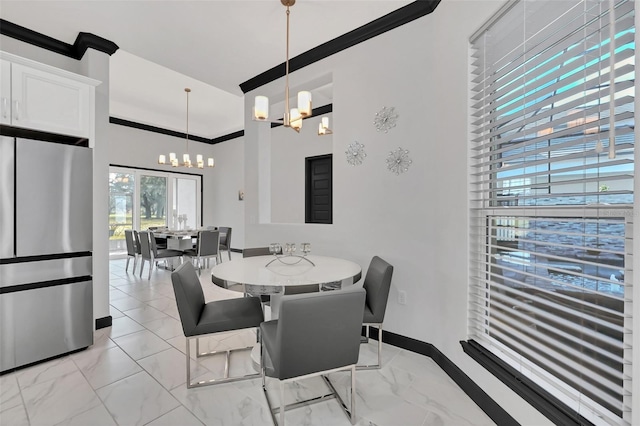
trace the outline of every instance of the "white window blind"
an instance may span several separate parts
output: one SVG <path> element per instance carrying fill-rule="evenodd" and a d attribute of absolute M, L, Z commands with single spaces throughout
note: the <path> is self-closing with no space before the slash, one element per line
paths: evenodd
<path fill-rule="evenodd" d="M 513 1 L 471 39 L 472 70 L 471 83 L 471 214 L 469 335 L 595 424 L 631 424 L 631 305 L 633 225 L 635 54 L 634 1 L 624 0 Z"/>

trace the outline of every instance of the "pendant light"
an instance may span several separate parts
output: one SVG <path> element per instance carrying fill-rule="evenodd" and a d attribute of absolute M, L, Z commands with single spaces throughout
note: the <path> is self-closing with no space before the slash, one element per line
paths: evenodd
<path fill-rule="evenodd" d="M 180 166 L 190 168 L 194 166 L 190 158 L 189 149 L 189 94 L 192 90 L 189 88 L 185 88 L 186 96 L 186 152 L 182 158 L 182 162 L 179 162 L 178 158 L 174 152 L 169 153 L 169 164 L 174 167 L 178 167 Z M 201 154 L 197 154 L 195 166 L 200 169 L 204 169 L 204 158 Z M 164 154 L 160 154 L 158 158 L 158 164 L 164 165 L 167 164 L 166 157 Z M 207 160 L 207 167 L 215 167 L 215 162 L 214 158 L 210 157 Z"/>

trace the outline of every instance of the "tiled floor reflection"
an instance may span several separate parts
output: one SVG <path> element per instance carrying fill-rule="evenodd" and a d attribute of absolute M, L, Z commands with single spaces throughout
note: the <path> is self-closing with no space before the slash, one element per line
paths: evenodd
<path fill-rule="evenodd" d="M 109 425 L 271 425 L 271 420 L 261 388 L 259 379 L 188 390 L 185 385 L 185 344 L 168 271 L 155 269 L 150 280 L 137 276 L 125 271 L 125 259 L 110 261 L 110 297 L 113 326 L 96 331 L 93 346 L 82 352 L 0 376 L 0 425 L 76 425 L 80 426 Z M 357 425 L 439 426 L 490 425 L 494 424 L 430 358 L 384 345 L 384 369 L 357 372 Z M 350 423 L 335 401 L 327 401 L 287 412 L 286 421 L 293 425 L 346 425 Z M 225 348 L 249 344 L 256 339 L 252 331 L 229 333 L 201 343 L 202 349 Z M 293 401 L 326 391 L 320 378 L 294 383 L 286 389 L 285 399 Z M 215 358 L 192 363 L 193 378 L 204 379 L 221 374 L 224 360 Z M 203 271 L 201 280 L 207 300 L 240 297 L 238 293 L 216 287 L 209 280 L 209 275 Z M 236 374 L 253 371 L 249 353 L 238 353 L 232 361 Z M 375 362 L 375 341 L 361 347 L 361 363 Z M 348 375 L 340 373 L 330 376 L 339 391 L 348 388 Z M 267 381 L 269 388 L 277 391 L 276 382 Z M 274 400 L 279 400 L 278 392 L 274 392 Z"/>

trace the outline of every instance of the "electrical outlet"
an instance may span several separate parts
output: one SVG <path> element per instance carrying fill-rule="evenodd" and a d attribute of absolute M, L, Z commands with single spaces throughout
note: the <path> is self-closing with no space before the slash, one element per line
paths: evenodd
<path fill-rule="evenodd" d="M 406 305 L 407 301 L 407 296 L 406 291 L 402 291 L 402 290 L 398 292 L 398 303 L 402 305 Z"/>

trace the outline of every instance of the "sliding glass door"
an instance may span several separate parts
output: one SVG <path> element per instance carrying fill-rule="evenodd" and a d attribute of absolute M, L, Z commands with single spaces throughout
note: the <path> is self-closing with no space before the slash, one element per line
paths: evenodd
<path fill-rule="evenodd" d="M 166 226 L 172 229 L 179 229 L 196 228 L 201 226 L 201 176 L 155 171 L 116 167 L 110 167 L 109 180 L 110 193 L 109 208 L 109 224 L 110 254 L 126 254 L 126 246 L 123 233 L 127 229 L 144 230 L 150 227 Z"/>
<path fill-rule="evenodd" d="M 160 175 L 151 175 L 146 173 L 140 176 L 139 195 L 139 229 L 147 229 L 150 227 L 160 227 L 167 226 L 167 185 L 168 177 Z"/>

